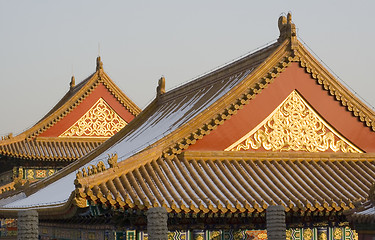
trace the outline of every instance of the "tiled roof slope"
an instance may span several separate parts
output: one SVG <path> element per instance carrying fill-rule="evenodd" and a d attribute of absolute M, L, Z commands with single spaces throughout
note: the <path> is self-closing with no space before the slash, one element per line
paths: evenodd
<path fill-rule="evenodd" d="M 0 154 L 20 159 L 36 160 L 47 161 L 70 161 L 78 159 L 82 157 L 96 148 L 106 140 L 104 139 L 69 139 L 49 138 L 41 140 L 33 139 L 22 139 L 18 141 L 11 142 L 7 144 L 0 145 Z"/>
<path fill-rule="evenodd" d="M 65 95 L 39 122 L 29 129 L 15 137 L 11 136 L 5 137 L 0 141 L 0 155 L 14 158 L 32 160 L 57 161 L 69 161 L 78 159 L 85 155 L 97 147 L 107 139 L 98 137 L 92 138 L 84 138 L 76 139 L 72 138 L 42 137 L 38 136 L 47 130 L 63 119 L 66 115 L 74 110 L 100 83 L 104 85 L 107 90 L 122 104 L 125 109 L 135 116 L 139 114 L 141 110 L 118 88 L 104 71 L 99 56 L 97 62 L 97 68 L 96 72 L 77 85 L 74 84 L 74 78 L 72 78 L 71 88 Z"/>
<path fill-rule="evenodd" d="M 159 87 L 158 96 L 139 116 L 116 135 L 101 145 L 94 151 L 48 178 L 30 186 L 27 190 L 12 196 L 16 200 L 1 207 L 0 212 L 4 214 L 31 207 L 39 206 L 40 216 L 46 215 L 59 217 L 77 207 L 86 207 L 89 200 L 114 206 L 140 208 L 154 204 L 164 205 L 174 211 L 181 211 L 187 207 L 192 211 L 215 211 L 220 208 L 229 211 L 260 211 L 270 204 L 283 204 L 289 211 L 315 209 L 331 211 L 352 208 L 352 201 L 365 196 L 370 184 L 374 179 L 374 157 L 373 153 L 355 154 L 321 153 L 288 154 L 211 152 L 205 157 L 205 153 L 183 153 L 192 145 L 236 114 L 267 87 L 272 87 L 272 83 L 291 63 L 298 63 L 320 86 L 332 96 L 332 101 L 338 101 L 371 131 L 375 130 L 375 114 L 344 87 L 310 54 L 296 38 L 295 27 L 289 16 L 279 21 L 280 39 L 273 44 L 199 78 L 174 90 L 164 93 L 162 81 Z M 109 154 L 116 154 L 118 162 L 103 163 Z M 58 187 L 62 187 L 57 197 L 51 195 Z M 77 173 L 76 189 L 72 184 Z M 221 193 L 211 191 L 210 189 L 221 189 Z M 77 172 L 82 166 L 88 170 Z M 197 193 L 185 192 L 190 190 L 197 190 Z M 240 186 L 242 182 L 247 189 Z M 245 191 L 251 191 L 247 196 Z M 295 176 L 291 172 L 300 174 Z"/>
<path fill-rule="evenodd" d="M 368 192 L 367 201 L 362 202 L 358 202 L 356 208 L 345 212 L 347 216 L 348 214 L 348 218 L 351 223 L 352 224 L 357 225 L 361 225 L 362 224 L 374 227 L 375 225 L 375 183 L 374 181 Z"/>
<path fill-rule="evenodd" d="M 270 205 L 283 205 L 287 211 L 301 212 L 308 211 L 340 211 L 354 208 L 352 201 L 367 198 L 367 192 L 375 178 L 375 155 L 353 154 L 339 154 L 335 155 L 322 153 L 260 153 L 238 152 L 187 152 L 176 156 L 172 159 L 164 158 L 159 158 L 128 171 L 119 169 L 115 166 L 105 171 L 111 172 L 112 178 L 104 182 L 96 180 L 94 175 L 82 180 L 78 177 L 76 184 L 77 202 L 84 202 L 88 199 L 93 204 L 103 204 L 107 206 L 142 209 L 146 209 L 157 206 L 163 206 L 170 212 L 189 212 L 200 213 L 215 212 L 224 213 L 228 211 L 233 213 L 244 212 L 263 211 Z"/>

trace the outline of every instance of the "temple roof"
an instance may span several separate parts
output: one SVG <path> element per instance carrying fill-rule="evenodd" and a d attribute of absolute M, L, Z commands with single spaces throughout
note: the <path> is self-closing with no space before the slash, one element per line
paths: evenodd
<path fill-rule="evenodd" d="M 354 208 L 352 202 L 364 197 L 374 179 L 375 125 L 375 114 L 329 73 L 305 48 L 296 38 L 295 27 L 289 15 L 279 19 L 280 38 L 276 42 L 168 92 L 164 91 L 164 79 L 160 79 L 156 98 L 134 121 L 91 153 L 39 183 L 33 184 L 27 189 L 0 201 L 0 212 L 4 214 L 27 208 L 39 207 L 40 215 L 59 216 L 78 207 L 88 207 L 87 203 L 126 208 L 144 209 L 157 205 L 161 205 L 174 212 L 256 211 L 261 212 L 270 205 L 277 204 L 284 205 L 287 211 L 338 211 Z M 296 128 L 303 137 L 304 144 L 310 147 L 315 144 L 309 136 L 316 136 L 311 131 L 320 131 L 317 138 L 327 144 L 323 152 L 313 151 L 308 148 L 289 153 L 272 152 L 264 147 L 258 152 L 233 152 L 224 150 L 253 130 L 266 131 L 263 124 L 274 116 L 273 112 L 295 89 L 310 108 L 311 119 L 318 119 L 313 130 L 302 127 L 303 132 Z M 304 126 L 306 119 L 297 119 L 294 124 Z M 57 188 L 61 189 L 59 195 L 49 196 Z M 258 134 L 258 140 L 262 140 L 264 135 Z M 350 153 L 353 148 L 359 153 Z"/>
<path fill-rule="evenodd" d="M 97 147 L 120 129 L 113 130 L 105 134 L 87 135 L 62 134 L 63 132 L 75 127 L 74 124 L 81 124 L 79 120 L 88 122 L 83 118 L 91 112 L 94 104 L 99 110 L 114 111 L 116 115 L 121 114 L 117 118 L 123 121 L 122 127 L 133 119 L 141 111 L 115 84 L 104 71 L 100 58 L 98 56 L 96 72 L 75 86 L 75 78 L 73 76 L 69 90 L 57 104 L 37 123 L 29 129 L 16 136 L 9 135 L 0 141 L 0 155 L 21 159 L 49 161 L 69 161 L 78 159 L 85 155 Z"/>

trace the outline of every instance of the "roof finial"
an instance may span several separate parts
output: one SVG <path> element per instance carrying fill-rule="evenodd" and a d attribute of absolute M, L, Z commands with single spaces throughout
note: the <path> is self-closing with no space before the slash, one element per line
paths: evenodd
<path fill-rule="evenodd" d="M 159 79 L 158 83 L 157 92 L 157 97 L 165 93 L 165 77 L 163 76 Z"/>
<path fill-rule="evenodd" d="M 296 28 L 294 23 L 292 23 L 292 14 L 289 12 L 287 15 L 287 17 L 283 16 L 280 16 L 278 20 L 278 25 L 280 33 L 280 35 L 278 39 L 279 42 L 281 42 L 290 37 L 292 49 L 296 46 Z"/>
<path fill-rule="evenodd" d="M 99 56 L 97 57 L 97 61 L 96 70 L 99 71 L 101 69 L 103 69 L 103 64 L 101 60 L 101 57 Z"/>
<path fill-rule="evenodd" d="M 72 90 L 75 86 L 75 79 L 74 74 L 71 78 L 70 86 L 70 90 Z"/>

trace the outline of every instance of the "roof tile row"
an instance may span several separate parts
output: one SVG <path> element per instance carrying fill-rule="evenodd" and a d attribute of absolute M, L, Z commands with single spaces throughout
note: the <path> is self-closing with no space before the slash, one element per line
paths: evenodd
<path fill-rule="evenodd" d="M 4 145 L 0 145 L 0 154 L 2 155 L 15 157 L 23 159 L 36 159 L 45 160 L 49 159 L 62 160 L 74 160 L 79 158 L 85 155 L 100 145 L 104 140 L 98 139 L 87 141 L 81 141 L 59 140 L 53 139 L 44 141 L 34 140 L 27 140 L 19 141 Z"/>
<path fill-rule="evenodd" d="M 91 204 L 101 204 L 119 207 L 144 209 L 154 206 L 165 206 L 169 212 L 220 212 L 224 213 L 228 211 L 233 212 L 256 211 L 261 212 L 270 205 L 280 204 L 284 206 L 287 211 L 300 211 L 333 210 L 340 211 L 354 208 L 353 201 L 366 198 L 368 190 L 375 179 L 375 159 L 358 159 L 358 155 L 351 155 L 354 157 L 345 160 L 339 157 L 329 160 L 320 159 L 316 157 L 295 158 L 291 155 L 285 155 L 266 157 L 252 153 L 226 153 L 225 157 L 221 157 L 219 152 L 208 153 L 196 152 L 186 152 L 173 159 L 163 158 L 149 162 L 131 171 L 124 172 L 116 177 L 116 171 L 112 179 L 93 185 L 77 184 L 76 189 L 77 199 L 84 198 L 91 201 Z"/>

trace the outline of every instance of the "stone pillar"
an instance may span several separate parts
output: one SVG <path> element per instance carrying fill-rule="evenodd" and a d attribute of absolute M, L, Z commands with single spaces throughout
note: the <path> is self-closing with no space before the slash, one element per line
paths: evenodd
<path fill-rule="evenodd" d="M 20 240 L 38 240 L 38 212 L 35 210 L 27 210 L 25 211 L 19 211 L 18 214 L 17 225 L 18 223 L 18 232 L 17 239 Z"/>
<path fill-rule="evenodd" d="M 147 212 L 147 225 L 148 239 L 151 240 L 167 240 L 168 238 L 168 230 L 167 225 L 168 215 L 167 210 L 163 207 L 153 207 L 155 208 L 150 208 Z"/>
<path fill-rule="evenodd" d="M 286 229 L 285 214 L 285 210 L 283 206 L 279 205 L 275 206 L 269 206 L 266 211 L 267 232 L 268 240 L 285 240 L 286 238 Z"/>

